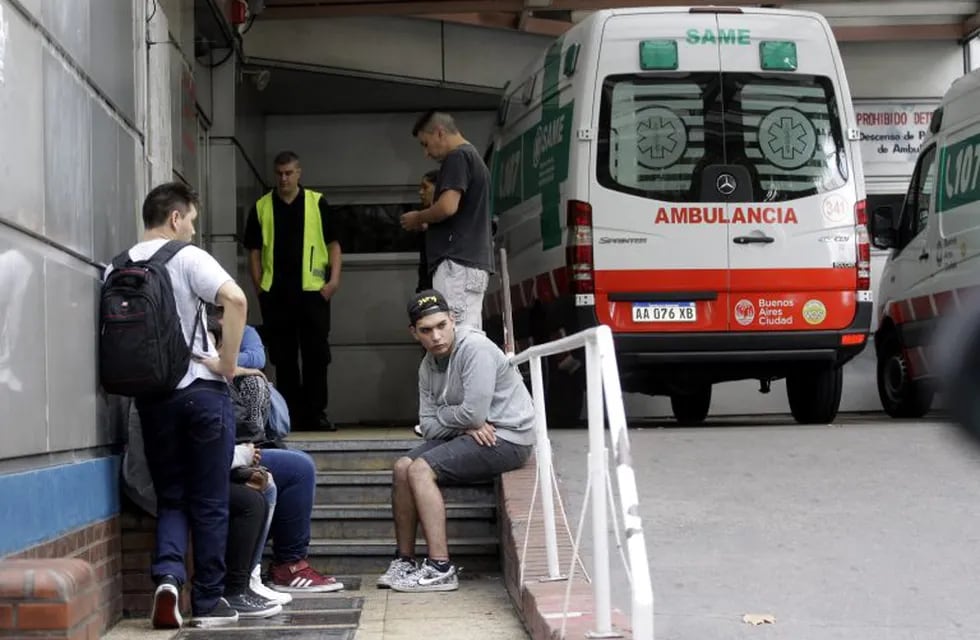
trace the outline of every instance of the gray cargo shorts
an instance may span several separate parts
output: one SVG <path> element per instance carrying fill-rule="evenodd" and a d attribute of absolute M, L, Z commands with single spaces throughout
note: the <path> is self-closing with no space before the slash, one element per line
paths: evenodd
<path fill-rule="evenodd" d="M 433 275 L 433 288 L 441 293 L 446 299 L 450 307 L 452 315 L 457 324 L 470 326 L 482 330 L 482 315 L 484 294 L 488 285 L 489 273 L 481 269 L 464 265 L 449 259 L 445 259 L 439 263 Z"/>
<path fill-rule="evenodd" d="M 484 446 L 468 435 L 462 435 L 450 440 L 428 440 L 410 451 L 405 455 L 413 460 L 423 458 L 436 474 L 438 484 L 445 485 L 466 484 L 490 480 L 506 472 L 522 467 L 529 457 L 533 449 L 533 445 L 519 445 L 504 440 L 498 437 L 495 446 Z"/>

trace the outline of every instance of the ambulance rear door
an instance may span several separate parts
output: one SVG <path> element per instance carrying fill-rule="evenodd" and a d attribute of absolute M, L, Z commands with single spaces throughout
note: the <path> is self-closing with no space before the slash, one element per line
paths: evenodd
<path fill-rule="evenodd" d="M 840 61 L 823 24 L 815 16 L 770 13 L 718 14 L 722 53 L 722 121 L 728 163 L 738 168 L 731 176 L 739 182 L 749 179 L 749 189 L 741 189 L 727 203 L 731 306 L 731 331 L 788 331 L 841 329 L 850 325 L 855 315 L 858 278 L 855 218 L 858 191 L 845 133 L 847 128 L 840 84 L 845 78 L 838 68 Z M 718 188 L 729 188 L 721 181 Z"/>

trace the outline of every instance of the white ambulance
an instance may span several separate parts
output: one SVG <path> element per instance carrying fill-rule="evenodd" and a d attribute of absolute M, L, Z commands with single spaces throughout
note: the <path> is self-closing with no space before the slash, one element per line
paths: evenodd
<path fill-rule="evenodd" d="M 684 423 L 700 423 L 708 415 L 713 383 L 757 378 L 766 393 L 772 380 L 786 378 L 790 411 L 801 424 L 832 421 L 840 404 L 843 364 L 864 349 L 872 317 L 869 253 L 859 135 L 839 51 L 828 23 L 818 14 L 788 10 L 695 7 L 600 10 L 567 32 L 506 87 L 492 148 L 493 206 L 497 221 L 496 242 L 508 252 L 517 346 L 546 341 L 602 322 L 614 331 L 624 390 L 670 397 L 675 418 Z M 564 356 L 547 368 L 552 423 L 579 416 L 583 375 L 575 360 Z M 501 306 L 499 287 L 487 299 L 487 329 L 499 326 Z"/>
<path fill-rule="evenodd" d="M 931 407 L 936 375 L 942 373 L 934 350 L 933 331 L 940 320 L 971 304 L 980 284 L 980 70 L 955 80 L 930 122 L 930 135 L 923 143 L 904 203 L 898 213 L 885 206 L 873 212 L 871 229 L 874 246 L 891 249 L 878 290 L 878 323 L 875 336 L 879 396 L 886 412 L 893 417 L 922 417 Z"/>

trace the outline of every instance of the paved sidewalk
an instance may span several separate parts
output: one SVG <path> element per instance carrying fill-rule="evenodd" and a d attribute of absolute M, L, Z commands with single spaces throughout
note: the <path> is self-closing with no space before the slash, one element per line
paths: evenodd
<path fill-rule="evenodd" d="M 482 576 L 466 579 L 464 568 L 459 590 L 454 592 L 419 594 L 398 593 L 388 589 L 364 588 L 362 592 L 365 599 L 359 628 L 354 640 L 405 640 L 421 638 L 463 639 L 468 640 L 524 640 L 528 637 L 509 599 L 500 576 Z M 373 585 L 366 575 L 364 585 Z"/>
<path fill-rule="evenodd" d="M 511 603 L 499 575 L 466 575 L 464 570 L 458 592 L 407 594 L 374 587 L 377 575 L 361 575 L 360 588 L 333 594 L 300 597 L 281 614 L 264 621 L 247 621 L 247 629 L 269 639 L 287 637 L 297 640 L 311 639 L 346 640 L 405 640 L 430 637 L 451 640 L 526 640 L 528 636 Z M 178 637 L 206 637 L 201 631 L 187 629 L 179 631 L 152 631 L 148 619 L 128 619 L 120 622 L 105 636 L 104 640 L 171 640 Z M 242 637 L 246 630 L 245 624 L 209 630 L 206 636 L 231 639 Z M 324 611 L 353 598 L 360 608 L 343 610 L 337 606 L 335 615 L 315 616 L 301 611 L 316 607 Z M 343 614 L 359 611 L 359 621 Z"/>

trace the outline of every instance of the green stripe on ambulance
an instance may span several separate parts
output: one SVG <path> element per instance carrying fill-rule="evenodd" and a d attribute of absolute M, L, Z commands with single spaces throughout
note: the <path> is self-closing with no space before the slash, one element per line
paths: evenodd
<path fill-rule="evenodd" d="M 939 178 L 939 196 L 936 209 L 940 213 L 980 200 L 980 133 L 955 144 L 943 148 L 940 159 Z"/>

